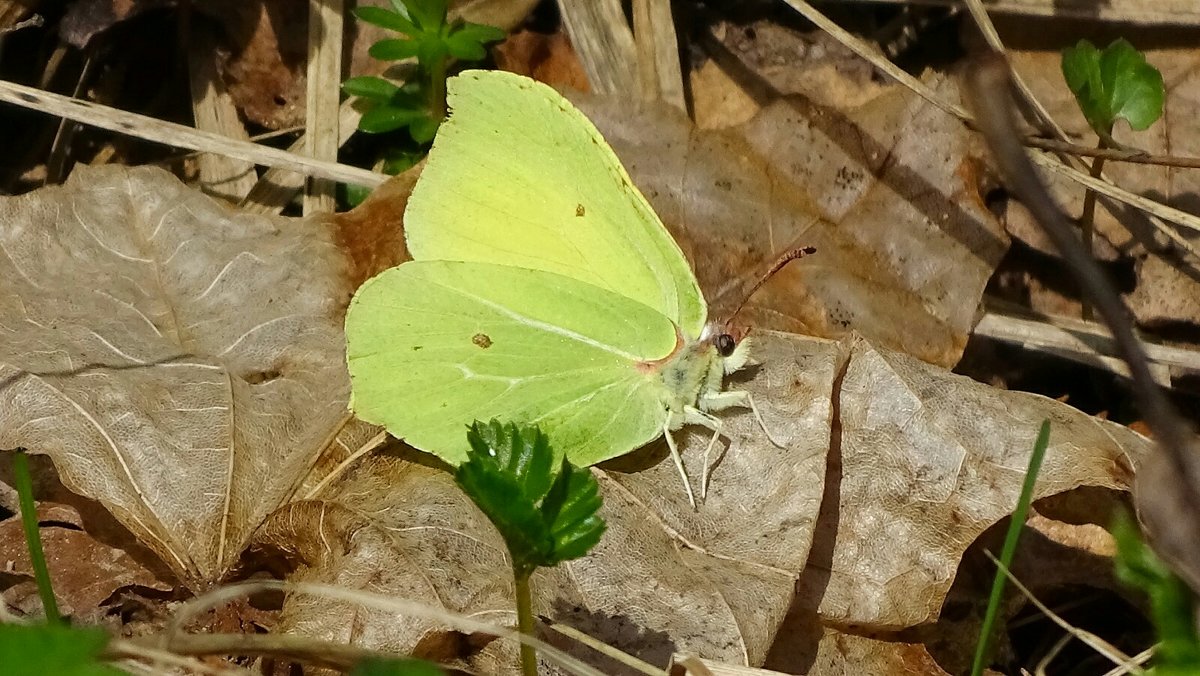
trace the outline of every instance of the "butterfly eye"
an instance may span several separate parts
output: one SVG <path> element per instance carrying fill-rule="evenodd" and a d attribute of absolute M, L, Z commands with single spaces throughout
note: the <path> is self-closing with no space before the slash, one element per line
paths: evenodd
<path fill-rule="evenodd" d="M 713 341 L 719 355 L 723 357 L 728 357 L 733 353 L 736 346 L 736 340 L 729 334 L 719 334 Z"/>

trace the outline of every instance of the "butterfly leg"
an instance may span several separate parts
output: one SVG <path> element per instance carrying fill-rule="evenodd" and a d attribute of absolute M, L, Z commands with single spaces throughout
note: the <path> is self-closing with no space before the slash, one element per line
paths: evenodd
<path fill-rule="evenodd" d="M 713 432 L 704 452 L 701 488 L 701 496 L 702 500 L 706 499 L 710 473 L 710 464 L 711 451 L 721 434 L 723 427 L 721 420 L 695 407 L 684 406 L 684 423 L 704 426 Z"/>
<path fill-rule="evenodd" d="M 675 441 L 671 433 L 670 416 L 662 429 L 670 452 L 671 457 L 681 477 L 692 508 L 696 510 L 696 503 L 692 488 Z"/>
<path fill-rule="evenodd" d="M 719 411 L 733 407 L 742 407 L 749 408 L 769 441 L 774 445 L 780 448 L 784 448 L 785 444 L 774 437 L 766 424 L 751 395 L 748 391 L 736 391 L 730 390 L 711 393 L 702 396 L 699 402 L 700 408 L 706 411 Z"/>

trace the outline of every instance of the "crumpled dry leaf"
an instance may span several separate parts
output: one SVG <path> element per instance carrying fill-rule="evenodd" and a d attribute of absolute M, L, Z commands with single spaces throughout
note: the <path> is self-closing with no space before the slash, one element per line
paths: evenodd
<path fill-rule="evenodd" d="M 216 581 L 235 562 L 252 531 L 291 494 L 344 416 L 349 384 L 343 362 L 342 311 L 351 291 L 343 258 L 322 222 L 236 214 L 188 188 L 161 169 L 80 168 L 65 185 L 0 200 L 0 277 L 6 280 L 0 298 L 0 448 L 22 447 L 52 457 L 65 486 L 100 502 L 194 589 Z"/>
<path fill-rule="evenodd" d="M 810 565 L 805 575 L 829 578 L 802 605 L 818 608 L 825 622 L 877 629 L 899 629 L 936 620 L 965 549 L 987 528 L 1013 511 L 1041 420 L 1051 420 L 1050 443 L 1034 494 L 1035 500 L 1086 485 L 1128 491 L 1136 468 L 1151 450 L 1151 442 L 1125 427 L 1093 417 L 1040 395 L 999 390 L 930 366 L 911 357 L 875 348 L 862 338 L 848 341 L 849 361 L 838 392 L 841 429 L 840 444 L 832 453 L 828 490 L 838 492 L 836 522 L 821 521 L 813 548 L 823 566 Z"/>
<path fill-rule="evenodd" d="M 969 136 L 959 123 L 897 86 L 844 111 L 797 95 L 771 105 L 738 131 L 697 131 L 682 115 L 666 106 L 650 106 L 633 113 L 627 101 L 574 97 L 616 150 L 637 183 L 692 260 L 714 317 L 724 317 L 741 302 L 749 286 L 779 254 L 798 246 L 816 246 L 817 254 L 786 267 L 752 297 L 740 319 L 753 326 L 835 338 L 855 329 L 876 342 L 946 367 L 956 363 L 966 342 L 984 286 L 1007 247 L 1007 239 L 978 194 Z"/>
<path fill-rule="evenodd" d="M 599 475 L 608 530 L 592 555 L 535 574 L 535 610 L 662 666 L 676 650 L 694 651 L 709 658 L 740 663 L 761 663 L 790 602 L 796 573 L 803 567 L 820 498 L 831 423 L 831 394 L 839 360 L 835 344 L 764 332 L 756 351 L 765 364 L 745 386 L 754 394 L 768 426 L 788 444 L 785 450 L 769 444 L 748 411 L 725 417 L 731 442 L 714 474 L 706 503 L 693 513 L 662 442 L 605 465 Z M 510 565 L 499 534 L 454 484 L 450 473 L 417 462 L 421 456 L 394 453 L 377 455 L 331 485 L 317 500 L 293 504 L 276 513 L 261 532 L 264 546 L 297 552 L 303 564 L 293 579 L 327 582 L 420 601 L 500 624 L 514 623 Z M 397 651 L 443 655 L 452 640 L 426 623 L 296 595 L 288 600 L 280 626 L 296 633 Z M 679 439 L 695 485 L 707 431 L 689 431 Z"/>

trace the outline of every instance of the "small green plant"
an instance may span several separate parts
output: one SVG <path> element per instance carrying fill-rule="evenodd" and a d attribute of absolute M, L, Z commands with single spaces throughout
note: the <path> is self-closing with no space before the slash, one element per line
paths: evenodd
<path fill-rule="evenodd" d="M 546 567 L 584 556 L 598 543 L 606 525 L 598 513 L 601 503 L 598 484 L 588 469 L 573 466 L 564 456 L 558 462 L 546 436 L 536 427 L 506 426 L 494 420 L 489 423 L 475 422 L 468 431 L 468 459 L 457 468 L 455 478 L 458 484 L 500 531 L 509 551 L 515 584 L 519 631 L 533 636 L 534 622 L 531 603 L 530 576 L 539 567 Z M 527 676 L 536 676 L 536 656 L 531 646 L 521 645 L 522 672 Z"/>
<path fill-rule="evenodd" d="M 61 623 L 46 623 L 33 625 L 11 624 L 0 624 L 0 665 L 5 676 L 44 676 L 50 674 L 57 676 L 122 676 L 127 673 L 101 661 L 101 656 L 110 639 L 106 631 L 97 627 L 71 627 Z"/>
<path fill-rule="evenodd" d="M 978 641 L 971 672 L 972 676 L 980 676 L 990 657 L 992 639 L 1007 577 L 1003 573 L 1010 568 L 1020 536 L 1025 524 L 1035 485 L 1049 442 L 1050 424 L 1047 420 L 1042 423 L 1031 454 L 1020 496 L 1011 517 L 999 560 L 1000 565 L 994 578 Z"/>
<path fill-rule="evenodd" d="M 1064 50 L 1061 64 L 1064 77 L 1088 123 L 1106 146 L 1117 147 L 1111 136 L 1116 120 L 1125 119 L 1134 130 L 1145 130 L 1162 116 L 1164 93 L 1162 74 L 1126 40 L 1119 38 L 1102 51 L 1086 40 L 1081 40 L 1074 46 Z"/>
<path fill-rule="evenodd" d="M 1200 643 L 1192 603 L 1192 595 L 1188 586 L 1166 566 L 1144 542 L 1137 527 L 1128 513 L 1122 511 L 1117 514 L 1112 531 L 1117 544 L 1116 573 L 1121 582 L 1145 592 L 1149 601 L 1152 621 L 1160 641 L 1155 654 L 1155 676 L 1182 676 L 1200 673 Z"/>
<path fill-rule="evenodd" d="M 432 139 L 445 114 L 445 82 L 450 59 L 473 61 L 486 57 L 485 44 L 503 39 L 506 33 L 498 28 L 461 21 L 447 21 L 447 0 L 391 0 L 394 11 L 379 7 L 360 7 L 353 11 L 360 20 L 400 33 L 406 37 L 378 41 L 370 48 L 369 53 L 374 58 L 387 61 L 396 61 L 416 57 L 419 77 L 401 86 L 379 77 L 364 76 L 348 79 L 342 84 L 345 93 L 362 98 L 368 106 L 359 123 L 359 130 L 371 133 L 384 133 L 406 128 L 417 143 L 426 144 Z"/>
<path fill-rule="evenodd" d="M 1064 50 L 1061 65 L 1064 77 L 1088 123 L 1097 134 L 1100 148 L 1121 148 L 1111 135 L 1118 119 L 1125 119 L 1134 130 L 1143 131 L 1162 116 L 1164 97 L 1162 74 L 1146 61 L 1145 57 L 1124 39 L 1118 39 L 1102 51 L 1086 40 L 1081 40 L 1074 46 Z M 1090 253 L 1094 236 L 1095 191 L 1086 191 L 1080 222 L 1084 246 Z M 1093 160 L 1090 174 L 1098 178 L 1103 172 L 1104 158 L 1098 157 Z M 1086 320 L 1091 318 L 1091 307 L 1084 303 L 1083 315 Z"/>

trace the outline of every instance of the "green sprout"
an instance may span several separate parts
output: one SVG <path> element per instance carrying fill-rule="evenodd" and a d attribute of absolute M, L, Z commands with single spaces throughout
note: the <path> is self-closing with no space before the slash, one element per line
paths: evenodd
<path fill-rule="evenodd" d="M 395 61 L 416 57 L 420 77 L 401 86 L 379 77 L 364 76 L 348 79 L 343 84 L 343 91 L 366 101 L 366 109 L 359 123 L 359 129 L 369 133 L 384 133 L 407 128 L 414 141 L 423 145 L 431 141 L 445 114 L 445 82 L 450 59 L 473 61 L 483 59 L 487 54 L 485 44 L 503 39 L 507 34 L 498 28 L 459 20 L 447 21 L 447 0 L 391 0 L 394 11 L 379 7 L 359 7 L 353 12 L 360 20 L 400 33 L 406 37 L 377 41 L 368 51 L 376 60 Z"/>
<path fill-rule="evenodd" d="M 1162 116 L 1164 97 L 1163 76 L 1126 40 L 1119 38 L 1102 51 L 1086 40 L 1081 40 L 1074 46 L 1064 50 L 1061 64 L 1063 75 L 1085 118 L 1098 136 L 1100 148 L 1122 148 L 1111 136 L 1117 119 L 1125 119 L 1132 129 L 1139 131 L 1146 129 Z M 1089 188 L 1085 195 L 1080 221 L 1083 244 L 1088 251 L 1093 250 L 1096 193 Z M 1104 157 L 1096 157 L 1092 164 L 1090 174 L 1098 178 L 1103 172 Z M 1091 307 L 1086 302 L 1083 306 L 1083 318 L 1092 319 Z"/>
<path fill-rule="evenodd" d="M 505 426 L 494 420 L 489 423 L 475 422 L 468 430 L 468 460 L 457 468 L 454 479 L 499 530 L 509 550 L 515 584 L 519 631 L 533 636 L 534 620 L 531 601 L 530 576 L 539 567 L 546 567 L 584 556 L 598 543 L 606 525 L 598 513 L 601 503 L 598 484 L 588 469 L 573 466 L 564 456 L 558 463 L 546 436 L 536 427 Z M 527 676 L 536 676 L 536 655 L 532 647 L 521 644 L 522 671 Z"/>
<path fill-rule="evenodd" d="M 1161 117 L 1164 103 L 1164 87 L 1161 73 L 1153 66 L 1126 40 L 1119 38 L 1102 51 L 1086 40 L 1081 40 L 1074 46 L 1063 51 L 1062 68 L 1064 77 L 1088 123 L 1107 145 L 1116 146 L 1111 137 L 1113 127 L 1118 119 L 1125 119 L 1135 131 L 1145 130 Z"/>
<path fill-rule="evenodd" d="M 1200 640 L 1192 604 L 1192 595 L 1187 585 L 1166 566 L 1144 542 L 1132 518 L 1125 511 L 1117 513 L 1112 532 L 1117 544 L 1116 576 L 1124 583 L 1145 593 L 1149 600 L 1151 617 L 1159 642 L 1155 655 L 1155 676 L 1178 676 L 1200 673 Z"/>

